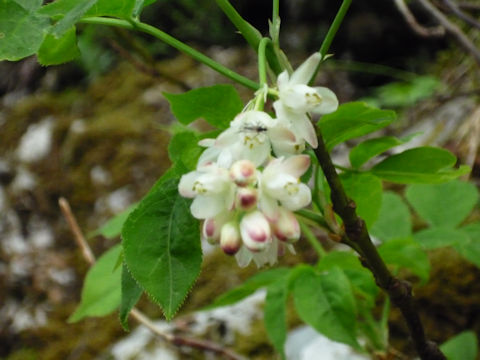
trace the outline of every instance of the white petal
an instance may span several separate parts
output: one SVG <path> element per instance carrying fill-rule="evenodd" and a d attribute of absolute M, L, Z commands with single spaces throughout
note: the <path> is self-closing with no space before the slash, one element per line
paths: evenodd
<path fill-rule="evenodd" d="M 193 201 L 190 208 L 193 216 L 198 219 L 205 219 L 213 217 L 217 215 L 221 212 L 226 210 L 225 205 L 224 198 L 221 196 L 206 196 L 198 195 Z"/>
<path fill-rule="evenodd" d="M 216 161 L 220 153 L 221 149 L 217 147 L 210 147 L 206 149 L 205 149 L 200 156 L 197 163 L 197 169 L 199 169 L 206 165 L 209 165 Z"/>
<path fill-rule="evenodd" d="M 255 252 L 264 250 L 268 245 L 271 241 L 271 230 L 270 225 L 264 215 L 259 211 L 253 211 L 253 212 L 246 214 L 242 219 L 240 223 L 240 231 L 244 245 L 250 250 Z"/>
<path fill-rule="evenodd" d="M 310 204 L 311 200 L 311 193 L 310 189 L 307 185 L 303 184 L 299 184 L 299 189 L 298 193 L 292 196 L 284 197 L 280 200 L 281 204 L 288 210 L 295 211 L 305 207 Z"/>
<path fill-rule="evenodd" d="M 197 179 L 200 175 L 200 173 L 196 171 L 192 171 L 182 176 L 179 183 L 178 187 L 180 195 L 184 197 L 191 198 L 195 197 L 197 194 L 195 190 L 194 192 L 194 184 Z"/>
<path fill-rule="evenodd" d="M 269 129 L 268 134 L 269 135 L 273 150 L 276 156 L 286 156 L 302 152 L 305 148 L 304 141 L 297 142 L 297 140 L 294 133 L 285 127 L 276 126 Z"/>
<path fill-rule="evenodd" d="M 325 87 L 316 87 L 315 89 L 318 95 L 322 98 L 322 102 L 318 106 L 311 110 L 313 113 L 320 114 L 326 114 L 331 113 L 337 110 L 338 106 L 338 101 L 337 97 L 334 92 L 329 89 Z"/>
<path fill-rule="evenodd" d="M 216 139 L 206 138 L 199 141 L 198 144 L 199 145 L 203 147 L 209 147 L 214 146 Z"/>
<path fill-rule="evenodd" d="M 294 71 L 290 78 L 289 85 L 299 84 L 308 84 L 314 73 L 316 68 L 321 60 L 321 56 L 319 52 L 317 52 L 312 55 Z"/>
<path fill-rule="evenodd" d="M 293 129 L 297 136 L 303 139 L 313 147 L 311 148 L 316 148 L 318 145 L 318 141 L 315 129 L 311 121 L 307 115 L 301 113 L 294 121 L 292 125 Z"/>
<path fill-rule="evenodd" d="M 281 89 L 286 86 L 288 86 L 289 80 L 289 75 L 287 71 L 286 70 L 284 71 L 278 75 L 277 80 L 277 84 L 279 89 Z"/>
<path fill-rule="evenodd" d="M 286 158 L 278 165 L 278 170 L 283 173 L 287 173 L 292 176 L 296 178 L 300 178 L 308 169 L 310 165 L 310 157 L 307 155 L 299 155 Z"/>
<path fill-rule="evenodd" d="M 243 268 L 247 266 L 249 266 L 248 265 L 252 259 L 252 253 L 244 246 L 241 247 L 241 248 L 235 255 L 236 260 L 239 266 L 239 267 Z"/>
<path fill-rule="evenodd" d="M 269 221 L 276 221 L 279 215 L 278 212 L 279 206 L 277 200 L 265 194 L 263 194 L 259 199 L 259 206 L 262 211 Z"/>

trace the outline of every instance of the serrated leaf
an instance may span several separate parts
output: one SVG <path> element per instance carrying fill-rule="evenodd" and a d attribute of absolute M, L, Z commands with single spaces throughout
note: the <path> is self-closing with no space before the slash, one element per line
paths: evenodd
<path fill-rule="evenodd" d="M 378 294 L 379 289 L 372 274 L 361 264 L 357 256 L 350 252 L 342 251 L 331 251 L 321 258 L 317 266 L 320 271 L 325 271 L 335 267 L 339 267 L 349 279 L 356 293 L 360 295 L 366 302 L 369 307 L 373 307 L 375 304 L 375 299 Z"/>
<path fill-rule="evenodd" d="M 242 300 L 252 294 L 260 288 L 267 286 L 280 279 L 288 276 L 290 270 L 286 268 L 273 268 L 256 274 L 237 287 L 217 297 L 211 304 L 204 308 L 204 310 L 230 305 Z"/>
<path fill-rule="evenodd" d="M 185 132 L 176 133 L 171 139 L 168 148 L 169 157 L 173 163 L 180 161 L 190 170 L 194 170 L 196 167 L 198 159 L 204 149 L 198 145 L 199 137 L 194 133 L 190 131 L 183 131 Z"/>
<path fill-rule="evenodd" d="M 92 237 L 96 236 L 101 235 L 108 239 L 112 239 L 120 235 L 123 225 L 126 220 L 130 214 L 135 208 L 139 204 L 135 203 L 120 213 L 116 215 L 110 219 L 102 226 L 98 229 L 89 234 L 88 233 L 88 237 Z"/>
<path fill-rule="evenodd" d="M 423 248 L 428 249 L 434 249 L 443 247 L 452 246 L 458 243 L 464 244 L 468 242 L 468 235 L 459 230 L 454 229 L 447 227 L 435 227 L 431 228 L 425 229 L 414 234 L 414 238 Z"/>
<path fill-rule="evenodd" d="M 480 222 L 469 224 L 459 229 L 462 232 L 467 235 L 468 239 L 465 243 L 457 243 L 454 247 L 462 256 L 473 264 L 480 268 Z"/>
<path fill-rule="evenodd" d="M 477 358 L 478 350 L 478 340 L 476 334 L 472 331 L 465 331 L 448 340 L 448 341 L 441 345 L 440 349 L 444 354 L 447 358 L 447 360 L 474 360 Z"/>
<path fill-rule="evenodd" d="M 171 319 L 183 302 L 194 282 L 199 275 L 202 258 L 198 220 L 192 218 L 189 208 L 190 202 L 179 195 L 178 190 L 178 179 L 170 179 L 144 197 L 136 208 L 127 219 L 122 230 L 122 237 L 126 263 L 132 275 L 154 301 L 160 305 L 167 319 Z"/>
<path fill-rule="evenodd" d="M 281 359 L 285 359 L 284 347 L 287 334 L 287 310 L 286 312 L 288 289 L 288 277 L 284 277 L 271 284 L 267 288 L 267 293 L 264 308 L 264 322 L 268 337 L 276 350 L 281 355 Z"/>
<path fill-rule="evenodd" d="M 237 92 L 233 86 L 229 85 L 217 85 L 213 86 L 194 89 L 182 94 L 163 93 L 170 104 L 171 110 L 180 123 L 187 125 L 200 118 L 204 118 L 208 123 L 220 129 L 226 129 L 237 114 L 241 112 L 243 108 L 243 104 Z"/>
<path fill-rule="evenodd" d="M 66 32 L 76 24 L 97 1 L 98 0 L 88 0 L 84 1 L 72 0 L 58 0 L 42 7 L 38 12 L 38 14 L 49 16 L 53 19 L 58 20 L 53 27 L 50 32 L 54 36 L 58 38 L 62 37 Z"/>
<path fill-rule="evenodd" d="M 393 192 L 387 191 L 383 193 L 381 206 L 378 218 L 371 228 L 370 233 L 384 242 L 392 239 L 409 237 L 412 233 L 411 215 L 407 205 L 405 203 L 400 196 Z"/>
<path fill-rule="evenodd" d="M 456 161 L 455 155 L 444 149 L 431 147 L 417 147 L 419 148 L 410 149 L 398 154 L 389 157 L 372 168 L 371 172 L 375 175 L 385 180 L 398 183 L 439 183 L 448 181 L 456 178 L 469 172 L 469 168 L 464 166 L 457 169 L 452 168 Z"/>
<path fill-rule="evenodd" d="M 321 130 L 326 146 L 329 151 L 336 145 L 350 139 L 362 136 L 371 133 L 387 126 L 396 119 L 396 115 L 394 111 L 388 110 L 381 110 L 370 106 L 362 102 L 351 102 L 339 106 L 338 110 L 331 114 L 323 115 L 318 124 Z"/>
<path fill-rule="evenodd" d="M 352 149 L 349 154 L 349 159 L 352 167 L 357 168 L 361 167 L 363 164 L 372 158 L 392 148 L 403 144 L 409 140 L 409 138 L 405 139 L 399 139 L 395 137 L 391 136 L 385 136 L 367 140 L 359 144 Z"/>
<path fill-rule="evenodd" d="M 428 281 L 430 270 L 430 263 L 427 254 L 422 249 L 419 244 L 409 237 L 404 239 L 393 239 L 381 245 L 378 250 L 382 258 L 387 264 L 409 269 L 412 273 L 416 275 L 425 283 Z"/>
<path fill-rule="evenodd" d="M 128 270 L 127 266 L 124 263 L 122 268 L 121 285 L 121 299 L 119 311 L 119 315 L 120 321 L 124 330 L 129 331 L 128 320 L 128 316 L 133 307 L 134 307 L 140 298 L 143 292 L 142 288 L 139 286 Z"/>
<path fill-rule="evenodd" d="M 374 223 L 378 216 L 380 210 L 382 199 L 382 183 L 380 179 L 368 173 L 342 173 L 341 179 L 346 191 L 347 195 L 353 199 L 356 205 L 357 214 L 366 222 L 368 229 Z"/>
<path fill-rule="evenodd" d="M 457 180 L 443 184 L 427 185 L 412 185 L 407 188 L 406 193 L 406 198 L 420 216 L 433 226 L 438 226 L 455 228 L 458 225 L 469 215 L 478 201 L 478 191 L 474 185 L 470 183 Z"/>
<path fill-rule="evenodd" d="M 47 18 L 40 16 L 34 12 L 24 8 L 16 2 L 11 0 L 0 0 L 0 60 L 16 61 L 36 53 L 42 42 L 46 32 L 50 24 Z"/>
<path fill-rule="evenodd" d="M 115 310 L 120 305 L 120 279 L 121 273 L 120 268 L 114 270 L 116 262 L 122 250 L 121 245 L 116 245 L 100 257 L 96 263 L 92 266 L 86 275 L 81 297 L 81 302 L 73 314 L 69 317 L 68 322 L 76 322 L 86 317 L 93 316 L 103 316 L 108 314 Z"/>
<path fill-rule="evenodd" d="M 70 28 L 63 36 L 57 39 L 55 36 L 48 34 L 42 43 L 37 53 L 38 60 L 40 64 L 45 66 L 50 65 L 57 65 L 71 61 L 80 55 L 80 53 L 76 41 L 76 31 L 74 27 Z"/>
<path fill-rule="evenodd" d="M 296 278 L 294 285 L 294 303 L 298 314 L 303 321 L 314 328 L 319 332 L 332 340 L 348 344 L 357 349 L 361 349 L 356 337 L 356 306 L 351 286 L 347 277 L 339 268 L 333 268 L 326 273 L 318 274 L 312 269 L 305 271 Z"/>
<path fill-rule="evenodd" d="M 109 16 L 121 18 L 126 19 L 130 19 L 133 13 L 136 1 L 137 0 L 96 0 L 96 3 L 88 11 L 84 16 Z"/>

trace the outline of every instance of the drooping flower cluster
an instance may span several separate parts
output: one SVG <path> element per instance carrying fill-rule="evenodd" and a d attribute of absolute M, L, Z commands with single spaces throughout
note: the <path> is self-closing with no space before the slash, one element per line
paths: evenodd
<path fill-rule="evenodd" d="M 247 266 L 252 259 L 259 266 L 276 263 L 278 257 L 288 249 L 293 252 L 292 244 L 300 238 L 300 226 L 293 212 L 309 205 L 312 196 L 308 186 L 300 182 L 300 178 L 310 167 L 310 157 L 301 153 L 305 150 L 305 141 L 313 147 L 318 146 L 315 131 L 308 113 L 326 114 L 336 110 L 338 102 L 334 93 L 327 88 L 307 86 L 308 82 L 321 58 L 317 52 L 290 75 L 285 71 L 278 76 L 278 100 L 273 103 L 276 114 L 276 119 L 263 111 L 247 110 L 237 115 L 228 128 L 215 139 L 204 139 L 199 144 L 207 148 L 198 160 L 197 169 L 183 176 L 179 185 L 179 191 L 182 196 L 194 199 L 191 206 L 192 216 L 204 220 L 202 236 L 213 244 L 219 244 L 225 253 L 235 256 L 240 266 Z"/>

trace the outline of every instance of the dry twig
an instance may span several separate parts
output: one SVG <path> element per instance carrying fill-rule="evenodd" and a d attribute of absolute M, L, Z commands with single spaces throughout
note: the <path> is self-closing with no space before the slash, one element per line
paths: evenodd
<path fill-rule="evenodd" d="M 234 360 L 245 360 L 243 357 L 224 347 L 216 343 L 209 341 L 175 335 L 162 331 L 145 315 L 134 307 L 129 314 L 139 323 L 145 326 L 157 336 L 170 343 L 177 346 L 185 346 L 215 353 L 221 356 L 225 359 Z M 79 226 L 68 202 L 65 198 L 59 198 L 59 205 L 77 244 L 80 248 L 84 258 L 90 266 L 94 265 L 96 260 L 94 255 L 85 238 Z"/>
<path fill-rule="evenodd" d="M 411 12 L 407 5 L 406 5 L 404 0 L 393 0 L 397 8 L 403 16 L 406 21 L 411 28 L 419 35 L 423 37 L 441 37 L 445 35 L 445 29 L 441 26 L 434 27 L 428 28 L 418 23 L 415 17 Z"/>

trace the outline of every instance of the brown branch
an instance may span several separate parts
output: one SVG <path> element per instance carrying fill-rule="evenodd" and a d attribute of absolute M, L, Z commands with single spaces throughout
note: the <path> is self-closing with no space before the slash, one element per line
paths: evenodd
<path fill-rule="evenodd" d="M 443 0 L 443 2 L 448 9 L 459 18 L 466 22 L 468 24 L 478 29 L 480 29 L 480 24 L 476 19 L 469 15 L 465 13 L 460 9 L 456 3 L 450 0 Z"/>
<path fill-rule="evenodd" d="M 418 23 L 415 17 L 410 10 L 406 4 L 404 0 L 394 0 L 395 5 L 402 15 L 407 23 L 411 28 L 414 32 L 423 37 L 441 37 L 445 35 L 445 29 L 440 26 L 428 28 Z"/>
<path fill-rule="evenodd" d="M 316 156 L 323 171 L 331 190 L 331 198 L 334 210 L 343 220 L 345 231 L 345 235 L 348 239 L 348 243 L 352 243 L 362 257 L 362 261 L 373 274 L 379 287 L 387 292 L 393 304 L 399 308 L 407 325 L 416 350 L 422 360 L 447 360 L 435 343 L 427 339 L 419 315 L 415 306 L 410 284 L 393 276 L 390 272 L 373 244 L 364 221 L 356 213 L 356 207 L 354 202 L 348 198 L 325 145 L 321 131 L 317 131 L 319 145 L 315 150 Z"/>
<path fill-rule="evenodd" d="M 214 342 L 174 335 L 160 330 L 150 319 L 137 309 L 133 308 L 129 314 L 139 323 L 143 325 L 153 332 L 157 336 L 170 343 L 177 346 L 186 346 L 201 350 L 215 353 L 229 360 L 245 360 L 243 357 L 224 347 Z M 84 258 L 90 266 L 94 265 L 96 260 L 94 255 L 85 238 L 82 232 L 67 200 L 61 197 L 58 202 L 64 216 L 68 224 L 76 242 L 82 251 L 82 254 Z"/>
<path fill-rule="evenodd" d="M 464 34 L 460 28 L 448 20 L 448 18 L 428 0 L 417 0 L 432 17 L 434 17 L 437 22 L 446 29 L 446 30 L 459 44 L 462 48 L 473 56 L 476 62 L 480 65 L 480 52 L 469 38 Z"/>

